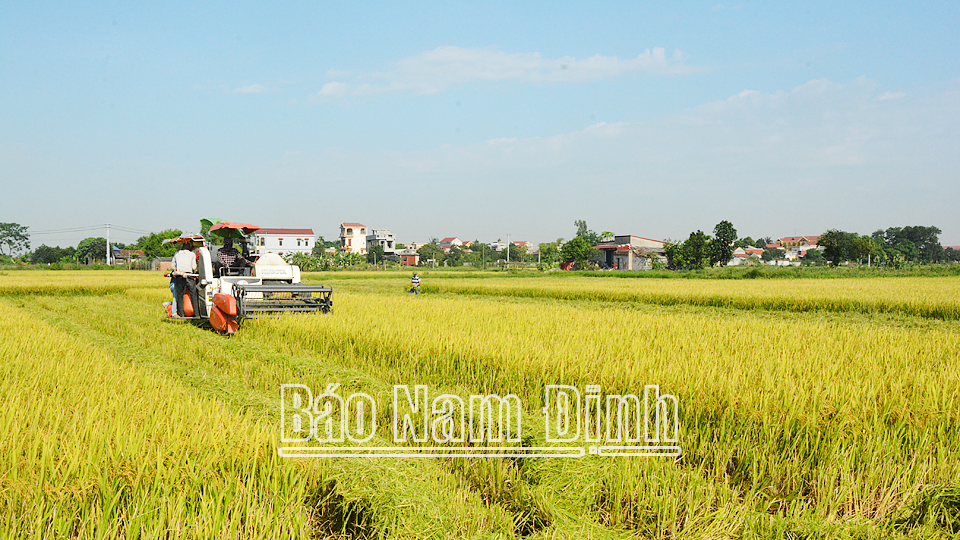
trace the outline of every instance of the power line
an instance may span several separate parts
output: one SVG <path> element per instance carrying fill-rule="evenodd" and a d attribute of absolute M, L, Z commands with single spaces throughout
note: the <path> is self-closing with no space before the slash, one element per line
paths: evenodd
<path fill-rule="evenodd" d="M 36 231 L 28 231 L 28 234 L 32 235 L 37 234 L 54 234 L 74 232 L 80 232 L 105 228 L 105 226 L 94 226 L 90 227 L 80 227 L 60 229 L 56 229 Z"/>
<path fill-rule="evenodd" d="M 94 226 L 44 230 L 38 231 L 28 231 L 28 235 L 60 234 L 90 231 L 104 229 L 108 228 L 107 224 Z M 150 234 L 150 231 L 136 229 L 114 225 L 112 224 L 108 227 L 129 233 L 140 234 Z"/>

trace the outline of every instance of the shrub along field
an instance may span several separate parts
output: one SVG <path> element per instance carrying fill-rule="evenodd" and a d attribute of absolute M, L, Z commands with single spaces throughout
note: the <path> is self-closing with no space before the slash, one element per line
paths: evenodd
<path fill-rule="evenodd" d="M 504 278 L 505 274 L 425 273 L 423 295 L 410 295 L 408 273 L 305 274 L 305 279 L 334 287 L 334 315 L 247 321 L 233 339 L 162 318 L 160 303 L 169 298 L 166 280 L 155 272 L 9 272 L 0 276 L 0 398 L 9 406 L 0 428 L 0 537 L 233 538 L 379 537 L 808 538 L 949 538 L 960 532 L 960 277 L 773 280 L 629 280 L 584 276 Z M 604 393 L 642 393 L 644 384 L 656 384 L 680 400 L 680 458 L 599 457 L 565 458 L 279 458 L 279 384 L 300 382 L 318 390 L 331 382 L 342 382 L 345 394 L 361 390 L 388 404 L 394 384 L 430 384 L 430 392 L 517 394 L 524 406 L 524 445 L 543 446 L 542 406 L 544 384 L 601 385 Z M 390 423 L 391 410 L 378 409 L 378 422 Z M 394 444 L 379 435 L 376 444 Z"/>

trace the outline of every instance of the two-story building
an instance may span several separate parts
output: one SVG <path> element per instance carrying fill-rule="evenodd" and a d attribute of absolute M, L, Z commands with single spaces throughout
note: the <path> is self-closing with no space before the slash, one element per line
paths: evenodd
<path fill-rule="evenodd" d="M 360 223 L 340 223 L 340 247 L 342 251 L 364 254 L 367 253 L 366 243 L 367 231 L 367 227 Z"/>
<path fill-rule="evenodd" d="M 382 248 L 385 255 L 392 255 L 396 253 L 396 248 L 395 235 L 392 234 L 390 230 L 383 229 L 377 230 L 371 229 L 366 236 L 366 244 L 367 248 L 378 245 Z"/>
<path fill-rule="evenodd" d="M 462 247 L 463 243 L 459 238 L 455 237 L 445 237 L 440 242 L 440 246 L 445 252 L 449 251 L 451 247 L 455 246 Z"/>
<path fill-rule="evenodd" d="M 252 236 L 253 245 L 250 251 L 258 256 L 268 253 L 275 253 L 279 255 L 285 255 L 295 253 L 301 253 L 310 254 L 314 246 L 316 237 L 312 229 L 304 229 L 262 228 L 255 231 Z"/>
<path fill-rule="evenodd" d="M 794 237 L 787 237 L 779 238 L 776 242 L 777 246 L 776 247 L 785 249 L 798 248 L 804 250 L 817 247 L 819 236 L 796 236 Z"/>

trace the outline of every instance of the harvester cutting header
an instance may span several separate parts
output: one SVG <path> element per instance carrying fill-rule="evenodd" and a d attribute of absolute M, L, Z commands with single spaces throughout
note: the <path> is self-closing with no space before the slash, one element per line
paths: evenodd
<path fill-rule="evenodd" d="M 202 235 L 185 236 L 165 241 L 179 246 L 170 274 L 173 278 L 171 285 L 176 302 L 168 305 L 168 316 L 210 326 L 220 334 L 234 334 L 244 319 L 295 314 L 329 313 L 333 311 L 332 289 L 323 285 L 309 285 L 301 283 L 299 267 L 289 264 L 276 254 L 268 253 L 253 259 L 249 253 L 247 236 L 259 228 L 250 224 L 202 221 L 211 234 L 222 239 L 221 246 L 214 254 Z M 234 248 L 234 243 L 240 244 L 240 249 Z"/>

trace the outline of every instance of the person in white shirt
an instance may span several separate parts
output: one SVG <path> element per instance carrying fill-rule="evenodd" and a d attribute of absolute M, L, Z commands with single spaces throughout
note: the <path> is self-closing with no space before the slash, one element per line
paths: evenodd
<path fill-rule="evenodd" d="M 171 310 L 171 317 L 178 318 L 184 316 L 182 299 L 186 285 L 186 279 L 184 275 L 190 273 L 195 273 L 197 268 L 196 261 L 196 257 L 190 249 L 189 243 L 185 242 L 181 245 L 181 249 L 174 255 L 171 265 L 171 277 L 175 280 L 174 293 L 174 303 Z"/>
<path fill-rule="evenodd" d="M 420 289 L 421 280 L 415 271 L 411 279 L 411 283 L 412 287 L 410 291 L 411 293 L 418 294 Z"/>

